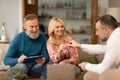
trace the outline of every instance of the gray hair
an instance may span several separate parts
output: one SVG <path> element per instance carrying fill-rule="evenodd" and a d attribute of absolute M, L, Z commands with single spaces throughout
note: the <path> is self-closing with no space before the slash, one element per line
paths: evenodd
<path fill-rule="evenodd" d="M 38 16 L 34 14 L 28 14 L 28 16 L 27 14 L 23 20 L 23 24 L 24 23 L 29 20 L 32 20 L 37 19 L 38 21 Z"/>
<path fill-rule="evenodd" d="M 118 27 L 118 22 L 117 21 L 113 16 L 109 15 L 104 15 L 100 17 L 99 17 L 96 22 L 100 21 L 101 25 L 109 25 L 109 28 L 114 29 Z"/>

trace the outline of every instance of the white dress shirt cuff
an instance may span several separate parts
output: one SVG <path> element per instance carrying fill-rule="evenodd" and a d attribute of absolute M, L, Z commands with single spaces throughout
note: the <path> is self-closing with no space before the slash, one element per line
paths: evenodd
<path fill-rule="evenodd" d="M 86 70 L 89 71 L 91 71 L 88 69 L 91 69 L 92 65 L 93 64 L 88 63 L 85 67 Z"/>

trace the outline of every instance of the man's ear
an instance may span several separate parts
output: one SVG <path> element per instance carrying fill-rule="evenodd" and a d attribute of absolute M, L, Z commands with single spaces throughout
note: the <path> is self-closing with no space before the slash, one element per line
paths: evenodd
<path fill-rule="evenodd" d="M 111 32 L 111 28 L 110 30 L 109 26 L 106 26 L 104 29 L 107 35 L 108 34 Z"/>
<path fill-rule="evenodd" d="M 26 27 L 25 24 L 23 24 L 23 28 L 25 31 Z"/>

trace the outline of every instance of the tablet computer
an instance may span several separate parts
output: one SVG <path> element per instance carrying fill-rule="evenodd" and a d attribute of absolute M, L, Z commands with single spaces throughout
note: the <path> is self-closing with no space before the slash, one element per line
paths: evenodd
<path fill-rule="evenodd" d="M 34 59 L 42 58 L 44 56 L 41 55 L 37 55 L 39 56 L 32 56 L 26 58 L 26 60 L 25 58 L 23 62 L 34 61 L 36 60 Z"/>

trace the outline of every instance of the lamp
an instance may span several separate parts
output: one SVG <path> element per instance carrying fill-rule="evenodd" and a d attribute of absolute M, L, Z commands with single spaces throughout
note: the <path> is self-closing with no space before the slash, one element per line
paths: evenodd
<path fill-rule="evenodd" d="M 106 8 L 106 14 L 113 15 L 111 16 L 115 17 L 115 18 L 119 23 L 120 21 L 120 8 L 112 7 L 108 7 L 110 8 Z"/>

